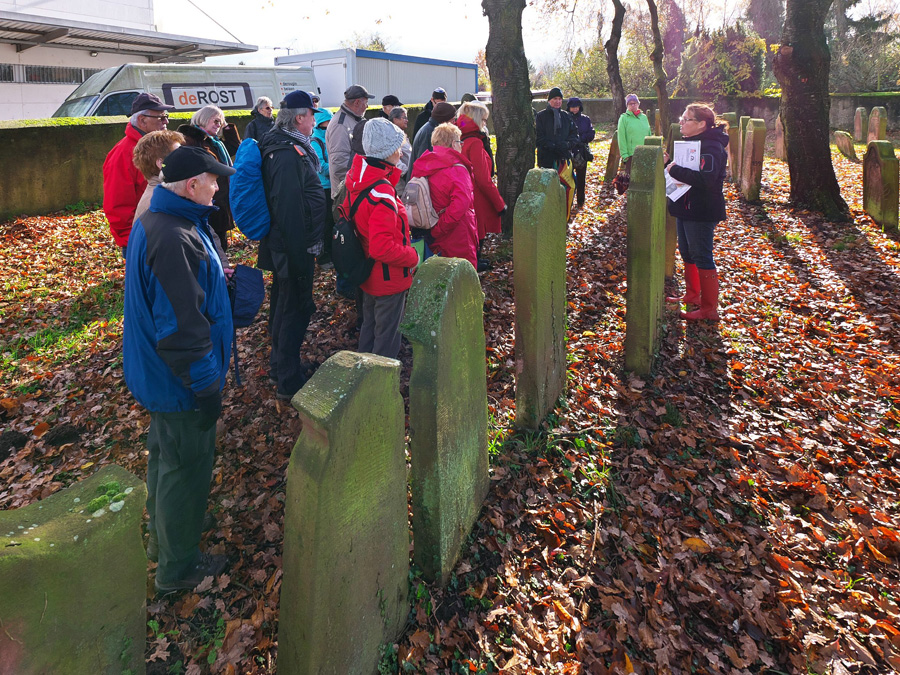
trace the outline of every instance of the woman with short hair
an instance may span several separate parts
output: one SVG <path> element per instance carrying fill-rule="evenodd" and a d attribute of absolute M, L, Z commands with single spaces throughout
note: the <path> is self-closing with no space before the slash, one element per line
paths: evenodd
<path fill-rule="evenodd" d="M 185 138 L 180 132 L 168 130 L 149 132 L 139 140 L 133 151 L 133 162 L 135 166 L 143 175 L 148 183 L 135 212 L 134 222 L 149 208 L 151 195 L 155 187 L 161 182 L 160 175 L 163 159 L 171 152 L 185 143 Z"/>
<path fill-rule="evenodd" d="M 257 100 L 255 105 L 251 112 L 252 119 L 247 125 L 244 131 L 244 138 L 251 138 L 258 141 L 271 129 L 274 123 L 273 110 L 273 105 L 271 99 L 265 96 L 261 96 Z"/>
<path fill-rule="evenodd" d="M 626 112 L 619 116 L 617 130 L 617 140 L 619 151 L 623 166 L 622 170 L 625 174 L 630 176 L 631 160 L 635 149 L 638 145 L 642 145 L 646 137 L 652 135 L 651 129 L 647 115 L 640 110 L 640 100 L 636 94 L 632 93 L 626 97 Z"/>

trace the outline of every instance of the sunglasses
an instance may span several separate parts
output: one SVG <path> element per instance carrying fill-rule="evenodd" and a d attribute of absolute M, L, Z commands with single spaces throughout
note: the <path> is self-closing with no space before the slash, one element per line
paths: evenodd
<path fill-rule="evenodd" d="M 142 114 L 142 117 L 146 117 L 154 119 L 158 119 L 167 120 L 169 119 L 169 115 L 166 113 L 162 114 L 164 115 L 159 116 L 144 114 Z"/>

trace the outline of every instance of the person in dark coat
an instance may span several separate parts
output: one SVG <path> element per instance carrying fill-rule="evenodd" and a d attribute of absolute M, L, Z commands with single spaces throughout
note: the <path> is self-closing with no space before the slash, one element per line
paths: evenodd
<path fill-rule="evenodd" d="M 440 101 L 435 106 L 427 123 L 420 128 L 415 135 L 412 146 L 411 162 L 408 171 L 409 176 L 412 172 L 412 166 L 415 162 L 424 152 L 433 150 L 431 138 L 433 132 L 440 124 L 451 122 L 456 116 L 456 108 L 447 102 Z"/>
<path fill-rule="evenodd" d="M 379 117 L 390 120 L 390 113 L 393 108 L 402 106 L 403 104 L 397 96 L 389 94 L 383 97 L 382 102 L 382 109 L 378 115 Z"/>
<path fill-rule="evenodd" d="M 271 229 L 259 246 L 258 267 L 274 272 L 271 290 L 269 328 L 271 346 L 269 379 L 276 384 L 276 397 L 287 402 L 305 384 L 307 377 L 301 363 L 300 352 L 310 319 L 316 309 L 313 297 L 313 276 L 316 256 L 322 254 L 325 222 L 326 198 L 318 174 L 319 162 L 310 140 L 315 123 L 315 109 L 308 91 L 295 91 L 287 95 L 282 103 L 273 129 L 264 136 L 260 144 L 263 184 L 271 218 Z"/>
<path fill-rule="evenodd" d="M 713 255 L 714 230 L 717 223 L 727 218 L 723 187 L 727 157 L 727 122 L 717 123 L 715 113 L 710 107 L 700 104 L 689 104 L 678 122 L 684 141 L 700 141 L 700 171 L 670 163 L 666 168 L 669 176 L 692 187 L 676 201 L 669 201 L 669 213 L 677 219 L 678 248 L 685 266 L 686 293 L 684 297 L 668 299 L 694 304 L 699 300 L 700 307 L 693 311 L 681 313 L 681 317 L 690 321 L 705 320 L 718 321 L 718 277 Z"/>
<path fill-rule="evenodd" d="M 559 88 L 555 87 L 550 90 L 548 97 L 548 107 L 536 114 L 537 165 L 542 168 L 558 169 L 560 164 L 571 159 L 573 147 L 579 142 L 575 126 L 571 118 L 562 108 L 562 93 Z"/>
<path fill-rule="evenodd" d="M 417 135 L 418 131 L 428 122 L 430 118 L 435 105 L 441 101 L 446 102 L 447 98 L 446 92 L 442 87 L 438 87 L 433 91 L 431 99 L 427 102 L 423 111 L 417 116 L 414 127 L 413 138 Z"/>
<path fill-rule="evenodd" d="M 579 97 L 571 97 L 566 105 L 575 126 L 578 142 L 573 149 L 573 170 L 576 186 L 576 196 L 578 207 L 583 206 L 585 201 L 585 191 L 587 164 L 592 158 L 588 145 L 595 137 L 595 131 L 589 117 L 583 113 L 583 104 Z"/>
<path fill-rule="evenodd" d="M 262 96 L 257 101 L 252 111 L 252 119 L 247 125 L 244 132 L 244 138 L 250 138 L 260 141 L 265 134 L 272 128 L 274 122 L 272 101 L 268 97 Z"/>

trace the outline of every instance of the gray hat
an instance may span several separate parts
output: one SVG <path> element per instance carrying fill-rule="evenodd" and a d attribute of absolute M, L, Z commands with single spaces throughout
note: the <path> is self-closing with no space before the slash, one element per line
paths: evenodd
<path fill-rule="evenodd" d="M 363 146 L 366 156 L 384 160 L 391 156 L 402 146 L 405 135 L 396 125 L 383 118 L 376 118 L 368 121 L 364 127 L 362 137 Z"/>
<path fill-rule="evenodd" d="M 370 94 L 363 85 L 354 84 L 347 89 L 344 93 L 344 99 L 349 101 L 362 98 L 373 99 L 376 97 Z"/>

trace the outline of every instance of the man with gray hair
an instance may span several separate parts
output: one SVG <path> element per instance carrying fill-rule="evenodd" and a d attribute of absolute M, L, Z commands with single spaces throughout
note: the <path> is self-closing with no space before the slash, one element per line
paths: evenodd
<path fill-rule="evenodd" d="M 313 277 L 316 256 L 322 254 L 326 203 L 325 193 L 318 176 L 319 160 L 311 145 L 311 137 L 315 124 L 314 113 L 318 112 L 308 92 L 298 90 L 288 94 L 282 102 L 273 129 L 265 135 L 259 145 L 262 161 L 262 178 L 271 218 L 271 230 L 260 242 L 257 267 L 274 272 L 270 300 L 269 331 L 271 342 L 269 379 L 276 387 L 276 398 L 288 402 L 309 378 L 301 363 L 300 352 L 311 317 L 316 309 L 313 298 Z"/>
<path fill-rule="evenodd" d="M 124 258 L 138 203 L 147 185 L 146 179 L 133 163 L 133 151 L 138 141 L 147 133 L 167 129 L 168 111 L 175 106 L 163 104 L 155 94 L 141 93 L 132 102 L 131 117 L 125 131 L 125 136 L 109 152 L 103 164 L 103 210 L 108 220 L 114 241 L 121 249 Z"/>
<path fill-rule="evenodd" d="M 362 85 L 353 85 L 344 92 L 344 101 L 330 123 L 326 131 L 326 146 L 329 158 L 329 168 L 332 190 L 336 193 L 339 189 L 339 184 L 343 181 L 351 165 L 354 155 L 351 145 L 351 138 L 354 127 L 362 120 L 368 105 L 368 100 L 374 98 Z"/>

